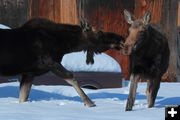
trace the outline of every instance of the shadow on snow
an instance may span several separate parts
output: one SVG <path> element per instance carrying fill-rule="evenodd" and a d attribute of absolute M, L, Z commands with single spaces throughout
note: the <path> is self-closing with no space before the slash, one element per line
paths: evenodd
<path fill-rule="evenodd" d="M 49 100 L 71 100 L 75 101 L 82 102 L 82 101 L 79 96 L 74 96 L 74 97 L 62 95 L 57 93 L 53 93 L 39 90 L 31 89 L 30 97 L 30 101 L 34 101 Z M 112 98 L 116 98 L 120 100 L 126 100 L 128 96 L 128 94 L 112 93 L 103 92 L 99 93 L 91 93 L 87 95 L 92 99 L 103 99 Z M 15 86 L 6 86 L 4 87 L 0 87 L 0 98 L 11 97 L 19 98 L 19 88 Z M 180 101 L 180 97 L 176 97 L 172 98 L 168 98 L 161 101 L 156 102 L 156 104 L 159 104 L 160 106 L 170 104 L 172 105 L 172 103 L 175 104 L 179 102 Z M 136 98 L 136 100 L 142 100 L 146 99 L 146 97 L 145 95 L 141 95 L 137 93 Z M 163 97 L 159 96 L 158 95 L 157 99 L 163 99 Z"/>

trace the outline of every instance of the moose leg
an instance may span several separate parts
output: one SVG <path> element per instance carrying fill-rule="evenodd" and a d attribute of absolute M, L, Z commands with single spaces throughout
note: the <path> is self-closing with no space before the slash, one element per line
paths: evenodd
<path fill-rule="evenodd" d="M 26 102 L 29 96 L 31 87 L 32 85 L 33 77 L 34 76 L 29 74 L 25 74 L 23 75 L 22 76 L 22 80 L 20 82 L 20 89 L 19 102 Z"/>
<path fill-rule="evenodd" d="M 136 76 L 131 75 L 130 80 L 130 89 L 128 98 L 126 106 L 126 111 L 131 111 L 135 101 L 137 86 L 137 81 L 139 77 L 134 77 Z"/>
<path fill-rule="evenodd" d="M 160 80 L 162 79 L 151 79 L 153 80 L 148 80 L 147 83 L 147 88 L 146 92 L 148 104 L 148 108 L 150 108 L 154 106 L 155 100 L 157 96 L 158 91 L 160 86 Z"/>
<path fill-rule="evenodd" d="M 88 107 L 92 107 L 96 106 L 90 99 L 89 97 L 88 99 L 88 97 L 80 87 L 78 83 L 74 78 L 69 78 L 71 79 L 65 79 L 66 82 L 73 86 L 81 98 L 84 102 L 84 104 L 88 106 Z"/>
<path fill-rule="evenodd" d="M 73 86 L 83 101 L 85 105 L 86 105 L 90 107 L 96 106 L 88 97 L 80 87 L 77 81 L 74 79 L 73 74 L 73 73 L 65 69 L 61 64 L 54 62 L 52 62 L 50 66 L 50 69 L 53 73 L 62 78 L 68 83 Z"/>

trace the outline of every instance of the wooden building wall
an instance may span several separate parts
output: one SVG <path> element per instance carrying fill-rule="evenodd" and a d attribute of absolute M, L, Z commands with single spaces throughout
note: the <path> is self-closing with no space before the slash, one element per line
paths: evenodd
<path fill-rule="evenodd" d="M 78 24 L 78 16 L 77 11 L 76 0 L 29 0 L 29 19 L 35 17 L 44 17 L 52 20 L 56 22 L 62 23 L 77 24 Z"/>
<path fill-rule="evenodd" d="M 13 28 L 19 26 L 27 20 L 28 4 L 28 0 L 0 0 L 0 23 L 3 24 L 7 25 Z"/>
<path fill-rule="evenodd" d="M 180 26 L 180 2 L 179 0 L 178 7 L 178 26 Z"/>

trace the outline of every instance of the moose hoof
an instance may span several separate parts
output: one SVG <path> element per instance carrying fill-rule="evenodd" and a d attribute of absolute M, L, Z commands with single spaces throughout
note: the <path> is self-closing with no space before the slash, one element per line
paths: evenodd
<path fill-rule="evenodd" d="M 87 103 L 89 104 L 85 104 L 85 106 L 91 107 L 95 107 L 97 105 L 93 103 Z"/>
<path fill-rule="evenodd" d="M 127 103 L 125 111 L 132 111 L 132 106 L 131 106 L 128 104 Z"/>
<path fill-rule="evenodd" d="M 154 107 L 154 104 L 150 104 L 149 103 L 148 108 L 150 108 Z"/>
<path fill-rule="evenodd" d="M 148 108 L 150 108 L 154 107 L 154 105 L 155 101 L 150 97 L 148 99 Z"/>
<path fill-rule="evenodd" d="M 86 106 L 91 107 L 95 107 L 96 105 L 97 104 L 93 104 L 95 103 L 90 100 L 88 100 L 83 104 Z"/>
<path fill-rule="evenodd" d="M 27 102 L 27 100 L 25 99 L 19 99 L 19 103 Z"/>
<path fill-rule="evenodd" d="M 129 99 L 128 100 L 126 105 L 126 109 L 124 110 L 129 111 L 131 111 L 133 107 L 134 102 L 133 101 L 135 100 Z"/>

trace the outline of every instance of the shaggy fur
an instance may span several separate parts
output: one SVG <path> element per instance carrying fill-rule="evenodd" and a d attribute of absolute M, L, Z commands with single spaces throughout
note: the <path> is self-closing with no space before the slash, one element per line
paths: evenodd
<path fill-rule="evenodd" d="M 107 50 L 112 49 L 120 50 L 123 46 L 124 38 L 121 36 L 117 34 L 110 32 L 97 31 L 93 31 L 92 28 L 88 22 L 89 21 L 82 20 L 80 21 L 81 25 L 81 26 L 65 24 L 58 24 L 51 21 L 47 19 L 43 18 L 35 18 L 30 20 L 23 25 L 23 28 L 31 28 L 36 29 L 37 27 L 46 30 L 57 30 L 55 29 L 64 30 L 69 30 L 75 34 L 78 32 L 84 35 L 78 36 L 81 38 L 77 41 L 78 40 L 71 40 L 78 44 L 79 45 L 72 45 L 71 47 L 71 51 L 69 52 L 82 51 L 80 50 L 87 51 L 87 58 L 86 63 L 89 64 L 93 64 L 94 62 L 93 56 L 96 54 L 101 53 Z M 72 37 L 72 39 L 76 39 L 74 38 Z M 74 48 L 77 47 L 79 48 Z M 63 41 L 62 43 L 64 43 Z M 112 46 L 113 44 L 113 48 Z M 68 52 L 67 50 L 66 52 Z"/>
<path fill-rule="evenodd" d="M 73 73 L 65 69 L 60 63 L 64 54 L 77 51 L 90 51 L 91 55 L 87 58 L 92 61 L 93 56 L 92 54 L 96 53 L 100 53 L 106 50 L 111 49 L 121 49 L 123 37 L 113 33 L 99 32 L 96 33 L 92 31 L 84 32 L 82 28 L 77 25 L 61 24 L 55 23 L 46 19 L 37 18 L 31 20 L 27 22 L 19 28 L 8 30 L 0 29 L 0 37 L 1 35 L 0 44 L 0 75 L 5 76 L 22 75 L 22 78 L 20 86 L 20 102 L 25 102 L 28 98 L 29 94 L 32 83 L 34 77 L 40 75 L 49 71 L 51 71 L 58 76 L 63 78 L 75 88 L 82 99 L 86 105 L 91 107 L 96 105 L 87 97 L 73 77 Z"/>
<path fill-rule="evenodd" d="M 156 30 L 151 26 L 149 26 L 147 30 L 143 31 L 143 32 L 138 40 L 138 43 L 136 43 L 136 49 L 132 51 L 131 55 L 130 56 L 130 73 L 136 76 L 138 75 L 139 76 L 142 78 L 147 79 L 151 79 L 160 78 L 166 71 L 168 67 L 169 61 L 169 49 L 167 40 L 161 33 Z"/>
<path fill-rule="evenodd" d="M 124 50 L 123 50 L 125 54 L 129 55 L 130 59 L 130 73 L 131 77 L 130 78 L 131 82 L 130 91 L 126 107 L 126 110 L 132 110 L 132 108 L 134 104 L 136 94 L 137 84 L 137 80 L 139 79 L 143 79 L 147 80 L 147 84 L 148 84 L 146 93 L 147 95 L 148 107 L 153 107 L 155 102 L 156 97 L 160 86 L 161 77 L 166 71 L 168 67 L 169 63 L 169 57 L 170 53 L 168 45 L 168 42 L 165 36 L 154 27 L 153 26 L 149 24 L 151 17 L 151 13 L 147 12 L 142 19 L 137 19 L 127 11 L 125 10 L 124 12 L 126 21 L 132 26 L 129 29 L 129 35 L 126 39 L 125 43 L 124 44 Z"/>

